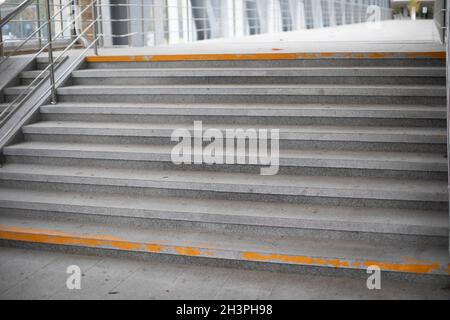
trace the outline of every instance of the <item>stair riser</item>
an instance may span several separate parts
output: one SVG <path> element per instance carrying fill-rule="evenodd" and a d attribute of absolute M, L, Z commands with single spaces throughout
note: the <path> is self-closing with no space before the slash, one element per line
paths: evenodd
<path fill-rule="evenodd" d="M 174 170 L 193 171 L 216 172 L 249 173 L 260 173 L 261 166 L 247 165 L 174 165 L 169 158 L 163 161 L 147 160 L 138 161 L 134 160 L 118 160 L 104 157 L 100 159 L 78 153 L 78 155 L 67 155 L 66 157 L 56 156 L 46 156 L 32 155 L 28 156 L 14 155 L 9 155 L 5 156 L 5 162 L 19 164 L 30 164 L 80 166 L 106 168 L 122 168 L 147 170 Z M 286 165 L 282 158 L 278 174 L 298 175 L 357 177 L 403 178 L 408 179 L 431 180 L 436 180 L 447 181 L 447 174 L 446 170 L 438 171 L 436 166 L 429 165 L 424 167 L 407 170 L 403 168 L 399 170 L 387 169 L 351 169 L 351 164 L 346 165 L 349 168 L 318 166 L 314 166 L 311 162 L 304 166 L 298 165 L 296 166 Z M 405 163 L 404 167 L 408 167 Z"/>
<path fill-rule="evenodd" d="M 87 68 L 92 69 L 112 69 L 135 68 L 285 68 L 318 67 L 445 67 L 445 59 L 306 59 L 304 60 L 257 60 L 201 61 L 184 61 L 162 62 L 91 62 L 87 63 Z"/>
<path fill-rule="evenodd" d="M 122 85 L 125 83 L 128 85 L 180 85 L 184 84 L 188 85 L 199 84 L 290 84 L 323 84 L 356 85 L 445 85 L 445 78 L 439 77 L 343 77 L 331 77 L 323 76 L 314 77 L 310 76 L 302 77 L 272 77 L 268 76 L 256 77 L 244 77 L 241 76 L 237 77 L 72 77 L 72 85 Z M 23 85 L 32 82 L 27 79 L 22 79 Z"/>
<path fill-rule="evenodd" d="M 43 62 L 38 60 L 35 64 L 35 68 L 32 70 L 42 70 L 46 69 L 49 63 L 47 62 Z M 63 57 L 62 59 L 58 60 L 55 64 L 55 68 L 57 68 L 61 63 L 67 59 L 67 57 Z M 56 58 L 55 59 L 56 61 Z"/>
<path fill-rule="evenodd" d="M 323 141 L 311 139 L 312 140 L 298 140 L 280 139 L 279 143 L 280 149 L 293 149 L 300 150 L 304 149 L 315 150 L 336 150 L 359 151 L 384 151 L 407 152 L 427 152 L 445 154 L 447 149 L 446 144 L 438 143 L 409 143 L 401 142 L 391 143 L 385 142 L 343 141 Z M 61 133 L 55 134 L 30 134 L 26 133 L 24 136 L 26 141 L 64 142 L 82 143 L 115 144 L 136 144 L 159 145 L 176 144 L 176 142 L 171 141 L 170 137 L 146 136 L 101 135 L 65 134 Z"/>
<path fill-rule="evenodd" d="M 192 228 L 201 232 L 205 231 L 235 234 L 255 235 L 292 236 L 305 236 L 318 239 L 341 240 L 375 241 L 379 243 L 387 244 L 412 243 L 445 246 L 448 242 L 447 228 L 427 228 L 421 227 L 413 228 L 404 226 L 382 225 L 377 225 L 365 223 L 356 223 L 352 225 L 334 222 L 323 222 L 297 221 L 285 219 L 266 219 L 251 217 L 237 217 L 230 215 L 187 214 L 172 212 L 136 211 L 119 208 L 103 208 L 100 213 L 98 208 L 61 205 L 35 204 L 37 203 L 23 204 L 9 203 L 0 200 L 0 216 L 5 217 L 13 217 L 27 219 L 39 219 L 47 221 L 63 221 L 105 224 L 119 226 L 127 226 L 135 228 L 150 228 L 155 227 L 162 229 Z"/>
<path fill-rule="evenodd" d="M 393 126 L 416 127 L 423 127 L 446 128 L 446 119 L 435 119 L 395 118 L 381 118 L 359 117 L 355 118 L 349 117 L 321 117 L 291 116 L 283 117 L 279 116 L 275 117 L 266 116 L 217 116 L 201 115 L 195 116 L 179 115 L 149 115 L 131 114 L 127 115 L 107 114 L 69 114 L 47 113 L 41 113 L 41 120 L 46 121 L 79 121 L 106 122 L 148 123 L 162 123 L 191 124 L 195 121 L 201 121 L 208 124 L 223 124 L 225 123 L 233 125 L 240 124 L 247 125 L 336 125 L 375 126 Z"/>
<path fill-rule="evenodd" d="M 17 85 L 23 85 L 27 86 L 33 82 L 34 80 L 34 83 L 38 83 L 41 81 L 39 80 L 35 80 L 35 78 L 27 78 L 21 77 L 20 80 L 20 84 Z M 41 76 L 40 79 L 42 79 L 45 77 Z"/>
<path fill-rule="evenodd" d="M 58 102 L 117 102 L 140 103 L 240 103 L 283 104 L 299 104 L 303 103 L 328 104 L 400 104 L 423 105 L 430 105 L 443 106 L 446 102 L 446 98 L 433 96 L 426 97 L 422 96 L 345 96 L 303 95 L 233 95 L 191 94 L 187 95 L 183 94 L 146 94 L 129 94 L 117 95 L 111 92 L 111 94 L 91 94 L 83 93 L 82 90 L 77 94 L 58 94 Z M 12 96 L 4 96 L 9 102 Z"/>
<path fill-rule="evenodd" d="M 36 66 L 34 70 L 44 70 L 48 65 L 48 63 L 40 62 L 36 62 Z"/>
<path fill-rule="evenodd" d="M 204 185 L 200 188 L 194 189 L 191 183 L 189 189 L 176 186 L 172 187 L 166 184 L 163 188 L 153 187 L 136 187 L 128 185 L 124 182 L 117 183 L 109 182 L 103 179 L 89 178 L 82 178 L 82 184 L 79 179 L 74 177 L 41 177 L 46 181 L 33 181 L 28 178 L 21 178 L 16 176 L 14 179 L 1 175 L 0 186 L 6 188 L 18 188 L 42 190 L 92 193 L 123 194 L 137 196 L 165 196 L 182 197 L 198 199 L 210 199 L 267 202 L 274 202 L 308 204 L 329 205 L 353 207 L 382 208 L 412 209 L 444 211 L 448 209 L 448 203 L 437 201 L 420 201 L 383 199 L 363 198 L 353 195 L 352 198 L 342 197 L 312 196 L 300 194 L 299 190 L 278 189 L 276 190 L 272 187 L 266 192 L 261 192 L 253 189 L 252 192 L 241 192 L 234 186 L 230 189 L 226 191 L 214 191 L 210 186 Z M 215 190 L 224 189 L 229 187 L 219 187 Z"/>
<path fill-rule="evenodd" d="M 7 103 L 9 103 L 15 101 L 15 99 L 19 96 L 15 94 L 14 95 L 6 94 L 2 97 L 4 97 L 4 101 Z M 24 94 L 23 93 L 22 98 L 26 96 L 26 94 Z"/>

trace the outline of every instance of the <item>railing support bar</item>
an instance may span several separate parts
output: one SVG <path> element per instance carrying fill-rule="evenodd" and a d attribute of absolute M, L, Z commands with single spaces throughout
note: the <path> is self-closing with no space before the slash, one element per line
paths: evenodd
<path fill-rule="evenodd" d="M 98 19 L 97 6 L 98 2 L 97 0 L 92 3 L 92 11 L 94 23 L 93 26 L 93 32 L 94 50 L 94 54 L 97 55 L 98 55 L 98 44 L 96 40 L 97 39 L 98 31 Z"/>
<path fill-rule="evenodd" d="M 42 37 L 41 22 L 40 5 L 40 1 L 38 0 L 36 0 L 36 9 L 37 21 L 39 33 L 38 31 L 38 44 L 40 50 L 42 47 Z"/>
<path fill-rule="evenodd" d="M 52 35 L 52 23 L 51 19 L 50 2 L 52 0 L 47 0 L 46 3 L 47 19 L 48 25 L 47 23 L 48 31 L 48 44 L 49 44 L 48 48 L 49 66 L 50 66 L 49 70 L 50 74 L 51 90 L 51 104 L 57 104 L 56 90 L 54 68 L 53 48 Z"/>
<path fill-rule="evenodd" d="M 450 0 L 445 0 L 445 7 L 446 11 L 445 13 L 444 26 L 446 27 L 445 34 L 446 58 L 446 80 L 447 102 L 447 151 L 448 173 L 448 184 L 449 190 L 448 188 L 449 200 L 450 198 L 450 59 L 450 28 L 449 30 L 450 24 Z M 449 253 L 450 251 L 450 241 L 449 243 Z M 449 220 L 450 218 L 450 210 L 449 212 Z"/>
<path fill-rule="evenodd" d="M 0 60 L 2 60 L 4 56 L 3 37 L 2 28 L 0 25 Z M 1 11 L 0 13 L 0 21 L 1 19 Z"/>

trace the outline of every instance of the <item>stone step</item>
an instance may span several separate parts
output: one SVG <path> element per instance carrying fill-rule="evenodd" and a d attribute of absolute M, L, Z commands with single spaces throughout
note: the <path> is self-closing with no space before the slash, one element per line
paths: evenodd
<path fill-rule="evenodd" d="M 244 158 L 245 164 L 225 164 L 225 157 L 228 151 L 225 151 L 222 164 L 207 165 L 201 164 L 195 165 L 193 159 L 202 154 L 191 151 L 186 151 L 191 159 L 190 163 L 181 165 L 173 164 L 171 153 L 174 146 L 166 145 L 127 145 L 93 144 L 42 142 L 26 142 L 3 148 L 3 152 L 9 163 L 61 164 L 62 163 L 74 165 L 139 169 L 155 169 L 159 168 L 193 170 L 258 173 L 265 165 L 249 165 L 249 155 L 253 155 L 257 158 L 257 153 L 246 151 Z M 444 155 L 424 153 L 425 154 L 389 152 L 366 152 L 307 150 L 280 150 L 279 161 L 280 168 L 278 173 L 285 174 L 331 176 L 353 176 L 386 177 L 437 180 L 447 181 L 447 160 Z M 237 150 L 232 148 L 235 155 Z"/>
<path fill-rule="evenodd" d="M 290 271 L 307 270 L 311 272 L 339 275 L 364 275 L 369 266 L 378 266 L 385 276 L 392 276 L 404 280 L 430 278 L 448 282 L 449 255 L 447 245 L 436 245 L 431 247 L 423 244 L 405 245 L 395 245 L 379 243 L 371 241 L 326 239 L 300 235 L 282 236 L 247 233 L 237 234 L 233 232 L 205 231 L 190 227 L 179 228 L 141 227 L 122 225 L 113 225 L 105 223 L 83 222 L 81 229 L 80 222 L 66 219 L 45 220 L 21 216 L 1 215 L 0 220 L 0 239 L 18 245 L 36 246 L 40 248 L 63 250 L 70 247 L 81 253 L 90 252 L 108 253 L 112 255 L 118 254 L 163 255 L 170 261 L 181 259 L 194 259 L 208 263 L 233 263 L 242 267 L 255 268 L 271 267 Z"/>
<path fill-rule="evenodd" d="M 359 85 L 366 84 L 392 84 L 403 85 L 407 84 L 440 85 L 445 85 L 445 68 L 437 67 L 424 67 L 354 68 L 329 68 L 204 68 L 172 68 L 164 69 L 160 68 L 122 69 L 82 69 L 72 72 L 72 85 L 120 85 L 124 83 L 128 85 L 188 84 L 273 84 L 355 84 Z"/>
<path fill-rule="evenodd" d="M 37 83 L 40 81 L 35 79 L 38 79 L 36 78 L 42 79 L 48 76 L 49 75 L 49 71 L 44 72 L 43 70 L 28 70 L 30 71 L 25 71 L 20 74 L 20 83 L 23 85 L 28 85 L 35 81 L 35 83 Z"/>
<path fill-rule="evenodd" d="M 298 176 L 290 175 L 263 176 L 259 174 L 169 170 L 144 170 L 117 168 L 103 168 L 23 164 L 6 164 L 0 170 L 0 182 L 3 187 L 29 188 L 33 186 L 40 189 L 85 192 L 100 192 L 148 195 L 172 195 L 202 199 L 219 199 L 279 202 L 366 207 L 386 207 L 404 209 L 447 210 L 448 206 L 447 182 L 440 181 L 355 177 Z"/>
<path fill-rule="evenodd" d="M 227 129 L 279 129 L 280 149 L 305 149 L 378 151 L 425 152 L 446 153 L 446 130 L 442 128 L 414 128 L 392 127 L 366 127 L 344 126 L 266 126 L 260 125 L 256 127 L 240 125 L 209 125 L 204 124 L 203 130 L 210 128 L 219 129 L 225 135 Z M 127 144 L 176 144 L 170 138 L 175 129 L 185 128 L 193 134 L 193 124 L 120 123 L 116 122 L 87 122 L 44 121 L 25 126 L 21 129 L 29 141 L 77 142 Z"/>
<path fill-rule="evenodd" d="M 446 127 L 446 108 L 434 106 L 394 105 L 293 105 L 247 104 L 139 104 L 117 103 L 59 103 L 55 105 L 45 105 L 41 107 L 41 118 L 45 121 L 87 121 L 102 122 L 157 123 L 186 123 L 191 124 L 195 121 L 202 121 L 206 124 L 218 124 L 222 123 L 266 125 L 270 124 L 289 125 L 337 125 L 382 126 L 403 126 Z"/>
<path fill-rule="evenodd" d="M 35 70 L 43 70 L 48 66 L 49 62 L 49 58 L 45 56 L 40 56 L 35 59 Z M 55 67 L 57 67 L 69 57 L 67 56 L 65 56 L 61 58 L 59 58 L 59 53 L 57 52 L 56 51 L 54 55 Z"/>
<path fill-rule="evenodd" d="M 110 85 L 84 86 L 78 85 L 59 88 L 58 93 L 60 101 L 65 102 L 136 102 L 199 103 L 304 103 L 312 103 L 389 104 L 416 104 L 446 105 L 446 86 L 379 86 L 325 85 L 260 85 L 171 85 L 147 86 L 125 85 L 119 86 Z M 14 88 L 9 88 L 8 94 L 14 94 Z"/>
<path fill-rule="evenodd" d="M 3 89 L 4 99 L 7 102 L 13 102 L 20 94 L 23 98 L 24 97 L 35 88 L 33 87 L 28 87 L 27 85 L 19 86 L 7 87 Z"/>
<path fill-rule="evenodd" d="M 87 57 L 87 68 L 97 69 L 102 68 L 108 69 L 137 68 L 276 68 L 331 67 L 399 67 L 445 67 L 445 52 L 421 53 L 390 53 L 386 52 L 368 53 L 344 53 L 288 53 L 283 56 L 276 54 L 259 54 L 237 55 L 233 54 L 217 55 L 190 55 L 186 56 L 180 55 L 158 56 L 119 56 Z"/>
<path fill-rule="evenodd" d="M 34 217 L 42 216 L 46 220 L 62 219 L 103 223 L 124 224 L 128 218 L 128 224 L 142 227 L 155 226 L 163 222 L 167 225 L 180 226 L 195 225 L 198 229 L 209 230 L 226 230 L 238 233 L 248 232 L 253 229 L 255 233 L 285 235 L 312 235 L 332 239 L 353 239 L 382 241 L 386 243 L 394 241 L 432 241 L 442 244 L 448 239 L 448 212 L 435 211 L 345 207 L 278 203 L 260 203 L 248 201 L 205 200 L 177 197 L 146 197 L 119 195 L 83 193 L 16 189 L 0 189 L 0 206 L 2 214 L 19 216 L 30 210 Z M 348 232 L 357 232 L 356 236 Z"/>

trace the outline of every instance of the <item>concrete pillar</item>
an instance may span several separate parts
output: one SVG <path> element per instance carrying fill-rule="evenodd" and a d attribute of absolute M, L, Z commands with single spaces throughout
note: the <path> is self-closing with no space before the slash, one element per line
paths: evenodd
<path fill-rule="evenodd" d="M 168 5 L 167 9 L 168 21 L 167 27 L 168 25 L 168 43 L 173 44 L 179 43 L 181 42 L 180 35 L 179 12 L 178 1 L 176 0 L 167 0 L 167 5 Z"/>
<path fill-rule="evenodd" d="M 220 15 L 220 19 L 219 24 L 220 22 L 221 37 L 228 38 L 232 37 L 233 35 L 233 22 L 232 1 L 228 0 L 222 0 L 221 2 L 220 0 L 221 8 Z"/>
<path fill-rule="evenodd" d="M 216 1 L 213 3 L 214 0 L 206 0 L 205 3 L 207 15 L 208 23 L 210 27 L 210 38 L 219 38 L 221 35 L 221 22 L 220 20 L 221 16 L 220 11 L 221 13 L 221 4 Z M 216 10 L 217 8 L 219 11 L 218 13 Z"/>
<path fill-rule="evenodd" d="M 234 0 L 235 24 L 236 24 L 235 28 L 236 32 L 235 36 L 239 37 L 242 36 L 246 35 L 246 30 L 245 23 L 246 19 L 244 9 L 245 11 L 244 1 L 246 0 Z"/>
<path fill-rule="evenodd" d="M 435 2 L 433 11 L 434 15 L 434 21 L 439 31 L 441 42 L 444 42 L 444 39 L 445 29 L 441 28 L 445 26 L 445 11 L 443 11 L 445 8 L 445 0 L 436 0 Z"/>
<path fill-rule="evenodd" d="M 297 19 L 294 20 L 297 21 L 297 28 L 298 30 L 302 29 L 306 29 L 306 24 L 305 9 L 305 5 L 304 0 L 299 0 L 297 3 Z"/>
<path fill-rule="evenodd" d="M 104 47 L 111 47 L 112 45 L 112 41 L 111 34 L 112 36 L 111 17 L 111 13 L 110 0 L 102 0 L 101 2 L 101 6 L 99 14 L 101 15 L 101 26 L 100 30 L 104 36 L 102 37 L 101 42 Z"/>
<path fill-rule="evenodd" d="M 329 20 L 330 26 L 336 26 L 336 15 L 335 0 L 328 0 L 328 4 Z"/>
<path fill-rule="evenodd" d="M 182 26 L 183 30 L 182 31 L 183 41 L 185 42 L 189 42 L 191 38 L 191 26 L 190 22 L 191 22 L 190 4 L 189 0 L 183 0 L 181 3 L 181 12 Z"/>
<path fill-rule="evenodd" d="M 164 0 L 153 0 L 154 5 L 153 10 L 153 19 L 154 41 L 155 45 L 160 45 L 165 43 L 165 33 L 164 23 L 165 11 L 165 7 Z"/>
<path fill-rule="evenodd" d="M 281 23 L 281 19 L 280 0 L 271 0 L 267 2 L 267 32 L 269 33 L 273 33 L 281 31 L 282 28 Z"/>
<path fill-rule="evenodd" d="M 112 45 L 128 45 L 129 41 L 128 37 L 123 37 L 130 32 L 129 25 L 127 21 L 113 21 L 111 27 L 113 37 L 112 38 Z M 110 13 L 113 20 L 122 19 L 128 19 L 127 7 L 121 6 L 113 6 L 120 4 L 127 4 L 126 0 L 110 0 L 112 5 Z M 85 0 L 88 1 L 90 0 Z"/>
<path fill-rule="evenodd" d="M 323 21 L 322 12 L 321 1 L 317 0 L 313 0 L 312 3 L 312 10 L 313 22 L 314 28 L 319 28 L 323 27 Z"/>

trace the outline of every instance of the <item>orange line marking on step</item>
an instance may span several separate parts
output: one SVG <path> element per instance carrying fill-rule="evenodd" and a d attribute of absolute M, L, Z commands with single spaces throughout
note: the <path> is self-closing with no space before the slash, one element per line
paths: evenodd
<path fill-rule="evenodd" d="M 309 59 L 336 59 L 340 58 L 355 59 L 377 59 L 400 58 L 424 58 L 445 59 L 445 52 L 413 52 L 397 53 L 391 52 L 347 53 L 342 53 L 324 52 L 322 53 L 266 53 L 244 54 L 186 54 L 164 55 L 141 55 L 119 56 L 89 56 L 85 58 L 85 62 L 148 62 L 181 61 L 213 61 L 256 60 L 286 60 Z"/>
<path fill-rule="evenodd" d="M 144 251 L 152 253 L 174 253 L 185 256 L 205 256 L 214 257 L 215 253 L 213 249 L 185 246 L 179 246 L 163 245 L 156 243 L 135 242 L 113 236 L 103 235 L 71 234 L 55 230 L 8 226 L 4 225 L 0 225 L 0 238 L 6 240 L 30 242 L 61 245 L 85 246 L 95 248 L 112 248 L 131 251 Z M 248 261 L 269 262 L 280 262 L 303 265 L 310 265 L 340 268 L 357 267 L 368 267 L 372 265 L 378 265 L 382 270 L 389 271 L 397 271 L 401 272 L 425 274 L 438 270 L 442 270 L 450 275 L 450 264 L 442 266 L 438 263 L 427 261 L 416 260 L 408 257 L 404 258 L 405 263 L 393 263 L 367 260 L 363 261 L 350 261 L 334 258 L 320 258 L 308 256 L 301 256 L 278 254 L 265 254 L 254 252 L 242 252 L 241 258 Z"/>
<path fill-rule="evenodd" d="M 28 228 L 0 225 L 0 238 L 8 240 L 32 242 L 61 245 L 80 245 L 97 248 L 104 247 L 109 247 L 122 250 L 137 251 L 146 251 L 151 253 L 170 252 L 175 252 L 180 255 L 191 256 L 197 256 L 204 255 L 211 256 L 215 253 L 207 248 L 203 254 L 200 248 L 164 245 L 153 243 L 147 243 L 133 242 L 113 236 L 79 234 L 75 235 L 53 230 Z"/>
<path fill-rule="evenodd" d="M 241 254 L 242 258 L 249 261 L 254 261 L 277 262 L 281 262 L 298 264 L 313 265 L 330 266 L 337 267 L 349 267 L 349 262 L 343 260 L 337 259 L 316 258 L 307 256 L 295 256 L 279 254 L 262 254 L 254 252 L 245 252 Z"/>
<path fill-rule="evenodd" d="M 366 261 L 362 264 L 366 267 L 373 265 L 380 267 L 380 269 L 390 271 L 395 271 L 415 273 L 426 274 L 439 269 L 440 265 L 437 263 L 412 264 L 404 263 L 406 264 L 396 263 L 387 263 L 376 261 Z"/>
<path fill-rule="evenodd" d="M 0 225 L 0 238 L 11 240 L 44 243 L 66 245 L 84 245 L 90 247 L 101 247 L 107 246 L 118 249 L 125 250 L 140 250 L 143 248 L 142 244 L 127 241 L 113 236 L 91 235 L 74 235 L 54 230 L 40 229 L 27 228 L 6 226 Z"/>
<path fill-rule="evenodd" d="M 177 246 L 179 247 L 175 247 L 175 251 L 180 255 L 193 256 L 200 256 L 202 251 L 196 248 L 188 247 L 183 247 Z"/>
<path fill-rule="evenodd" d="M 160 245 L 154 244 L 146 244 L 145 247 L 147 252 L 154 253 L 158 253 L 162 251 L 160 250 L 162 250 Z"/>
<path fill-rule="evenodd" d="M 279 254 L 264 254 L 253 252 L 245 252 L 240 256 L 244 259 L 249 261 L 280 262 L 299 264 L 333 267 L 349 267 L 350 265 L 353 267 L 359 267 L 363 266 L 368 267 L 372 265 L 378 265 L 382 270 L 389 271 L 397 271 L 401 272 L 425 274 L 440 269 L 440 265 L 437 263 L 413 263 L 415 264 L 407 263 L 390 263 L 375 261 L 359 261 L 351 262 L 339 259 L 316 258 L 307 256 L 295 256 Z"/>

